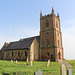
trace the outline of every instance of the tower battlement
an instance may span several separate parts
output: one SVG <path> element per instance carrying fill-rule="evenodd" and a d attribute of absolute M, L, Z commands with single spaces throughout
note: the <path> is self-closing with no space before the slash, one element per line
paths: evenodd
<path fill-rule="evenodd" d="M 41 19 L 54 16 L 55 17 L 59 19 L 59 14 L 57 12 L 57 16 L 54 12 L 54 9 L 52 7 L 52 12 L 53 13 L 49 14 L 43 16 L 41 11 L 40 13 L 40 19 Z"/>

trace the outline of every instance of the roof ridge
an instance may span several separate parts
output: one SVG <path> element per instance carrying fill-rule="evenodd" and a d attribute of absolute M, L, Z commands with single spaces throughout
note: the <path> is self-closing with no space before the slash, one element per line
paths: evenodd
<path fill-rule="evenodd" d="M 32 38 L 38 37 L 40 36 L 32 36 L 34 37 L 23 38 L 18 41 L 21 41 Z"/>

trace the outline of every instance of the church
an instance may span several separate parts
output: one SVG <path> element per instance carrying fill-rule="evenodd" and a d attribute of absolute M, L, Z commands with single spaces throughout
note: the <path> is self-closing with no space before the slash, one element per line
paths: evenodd
<path fill-rule="evenodd" d="M 43 16 L 41 11 L 40 13 L 40 35 L 38 36 L 30 37 L 22 39 L 18 40 L 20 41 L 10 42 L 4 49 L 2 59 L 7 60 L 12 60 L 10 59 L 15 60 L 30 60 L 35 61 L 40 60 L 42 61 L 47 60 L 56 61 L 60 61 L 64 59 L 63 57 L 63 53 L 62 40 L 62 35 L 60 25 L 60 21 L 59 14 L 55 15 L 53 7 L 52 10 L 51 14 L 50 14 Z"/>

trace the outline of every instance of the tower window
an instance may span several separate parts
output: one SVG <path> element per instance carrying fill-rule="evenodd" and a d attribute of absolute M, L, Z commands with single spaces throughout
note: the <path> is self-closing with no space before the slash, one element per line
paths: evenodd
<path fill-rule="evenodd" d="M 49 32 L 47 32 L 46 34 L 47 38 L 49 36 Z"/>
<path fill-rule="evenodd" d="M 58 29 L 58 22 L 56 20 L 56 26 Z"/>
<path fill-rule="evenodd" d="M 49 23 L 47 19 L 46 22 L 46 27 L 49 27 Z"/>
<path fill-rule="evenodd" d="M 59 33 L 57 33 L 57 36 L 59 36 Z"/>
<path fill-rule="evenodd" d="M 51 46 L 50 45 L 50 42 L 47 38 L 47 47 Z"/>
<path fill-rule="evenodd" d="M 58 41 L 58 48 L 59 46 L 59 39 Z"/>

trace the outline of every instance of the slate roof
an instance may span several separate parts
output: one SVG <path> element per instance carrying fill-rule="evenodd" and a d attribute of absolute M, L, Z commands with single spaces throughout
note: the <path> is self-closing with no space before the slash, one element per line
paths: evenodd
<path fill-rule="evenodd" d="M 10 44 L 3 50 L 18 50 L 25 49 L 29 49 L 31 44 L 32 44 L 32 43 L 35 37 L 37 40 L 39 44 L 40 38 L 40 36 L 36 36 L 34 37 L 33 37 L 21 39 L 18 41 L 14 42 L 10 42 Z"/>

